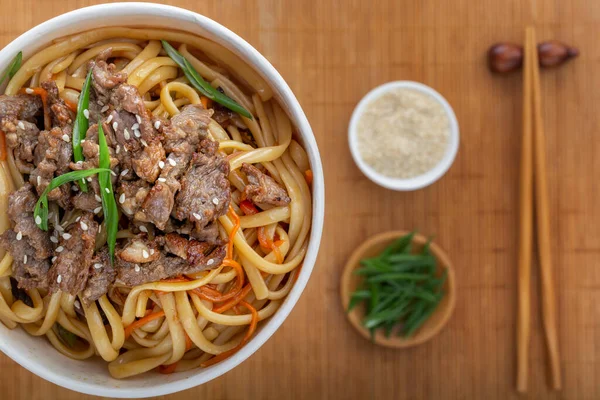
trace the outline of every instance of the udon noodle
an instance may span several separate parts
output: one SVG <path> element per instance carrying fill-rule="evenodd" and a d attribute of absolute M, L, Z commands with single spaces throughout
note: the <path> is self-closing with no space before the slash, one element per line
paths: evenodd
<path fill-rule="evenodd" d="M 59 40 L 31 56 L 8 83 L 4 94 L 13 96 L 26 88 L 35 88 L 45 81 L 53 79 L 65 104 L 76 105 L 91 61 L 108 49 L 117 71 L 127 73 L 127 83 L 137 87 L 146 107 L 154 117 L 168 119 L 178 114 L 188 104 L 211 106 L 191 84 L 174 61 L 165 54 L 159 40 L 168 40 L 213 87 L 220 89 L 252 114 L 252 119 L 237 115 L 224 127 L 212 118 L 208 126 L 209 137 L 218 143 L 218 153 L 227 159 L 230 169 L 231 201 L 229 211 L 217 219 L 220 236 L 229 242 L 226 257 L 221 265 L 193 274 L 129 287 L 116 282 L 105 295 L 86 307 L 77 295 L 43 289 L 29 289 L 30 306 L 15 296 L 11 281 L 13 259 L 10 253 L 0 249 L 0 321 L 10 329 L 20 326 L 32 336 L 45 336 L 59 352 L 73 359 L 82 360 L 99 356 L 107 362 L 110 374 L 116 378 L 124 378 L 153 370 L 168 373 L 209 366 L 226 358 L 243 346 L 255 332 L 257 324 L 273 315 L 292 288 L 307 250 L 311 221 L 310 165 L 306 152 L 293 137 L 293 126 L 265 81 L 233 53 L 210 41 L 187 33 L 167 30 L 112 27 L 89 31 Z M 270 176 L 284 189 L 291 200 L 288 205 L 262 208 L 246 215 L 241 206 L 247 179 L 240 169 L 244 163 L 252 164 Z M 12 151 L 8 151 L 7 159 L 0 164 L 0 233 L 12 227 L 7 213 L 9 194 L 23 186 L 28 179 L 17 167 Z M 132 232 L 119 230 L 118 241 L 131 237 Z"/>

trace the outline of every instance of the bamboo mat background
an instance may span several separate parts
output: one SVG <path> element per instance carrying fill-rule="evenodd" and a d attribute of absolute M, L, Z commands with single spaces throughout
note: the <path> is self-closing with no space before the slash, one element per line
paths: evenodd
<path fill-rule="evenodd" d="M 205 385 L 168 397 L 172 399 L 306 399 L 384 398 L 397 399 L 515 399 L 515 352 L 517 179 L 521 112 L 521 75 L 492 76 L 485 66 L 485 51 L 496 41 L 522 41 L 524 26 L 535 23 L 539 40 L 556 38 L 578 46 L 582 56 L 558 70 L 542 71 L 543 108 L 547 134 L 548 166 L 564 389 L 560 395 L 547 391 L 544 344 L 539 316 L 539 298 L 534 298 L 529 398 L 600 399 L 600 265 L 600 208 L 600 164 L 599 115 L 600 103 L 600 4 L 593 0 L 558 1 L 386 0 L 373 1 L 184 0 L 165 3 L 182 6 L 211 17 L 241 35 L 273 63 L 293 89 L 312 124 L 322 155 L 326 177 L 327 213 L 322 250 L 311 281 L 298 304 L 283 326 L 257 353 L 233 371 Z M 375 347 L 355 333 L 345 319 L 338 295 L 340 271 L 352 250 L 371 235 L 390 229 L 416 229 L 434 235 L 456 264 L 459 296 L 455 313 L 447 328 L 434 341 L 411 350 L 397 351 Z M 462 140 L 457 160 L 447 175 L 432 187 L 412 193 L 397 193 L 379 188 L 366 179 L 353 164 L 347 146 L 347 125 L 354 106 L 370 88 L 391 80 L 419 80 L 439 90 L 454 107 L 461 129 Z M 61 13 L 97 2 L 80 0 L 0 1 L 0 42 L 2 46 L 31 27 Z M 0 398 L 7 399 L 87 398 L 45 382 L 0 354 Z"/>

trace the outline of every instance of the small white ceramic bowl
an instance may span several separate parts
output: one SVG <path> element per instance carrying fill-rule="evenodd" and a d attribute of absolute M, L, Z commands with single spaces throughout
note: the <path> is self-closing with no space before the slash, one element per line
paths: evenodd
<path fill-rule="evenodd" d="M 24 367 L 41 377 L 56 384 L 76 391 L 99 396 L 127 398 L 134 398 L 164 395 L 187 389 L 207 382 L 229 371 L 253 354 L 281 325 L 298 300 L 311 274 L 317 255 L 323 227 L 324 211 L 324 179 L 318 148 L 309 123 L 300 105 L 287 84 L 271 64 L 256 50 L 240 37 L 216 22 L 191 11 L 165 5 L 142 3 L 113 3 L 84 8 L 59 16 L 33 28 L 16 39 L 0 51 L 0 71 L 4 70 L 17 52 L 22 49 L 26 60 L 54 39 L 99 27 L 110 26 L 137 26 L 176 29 L 193 33 L 217 42 L 235 53 L 256 70 L 271 85 L 276 97 L 291 119 L 298 132 L 297 138 L 307 151 L 314 177 L 313 184 L 313 211 L 312 228 L 309 245 L 302 269 L 297 281 L 277 312 L 269 319 L 260 324 L 256 334 L 241 350 L 229 358 L 211 367 L 166 375 L 151 372 L 123 380 L 117 380 L 110 377 L 106 362 L 97 357 L 93 359 L 78 361 L 67 358 L 54 349 L 44 337 L 32 337 L 20 329 L 9 330 L 0 322 L 0 350 Z"/>
<path fill-rule="evenodd" d="M 428 186 L 443 176 L 453 163 L 459 146 L 459 129 L 456 117 L 452 108 L 442 95 L 430 87 L 418 82 L 408 81 L 394 81 L 379 86 L 369 92 L 358 104 L 354 110 L 349 125 L 348 139 L 351 153 L 355 162 L 359 168 L 370 180 L 379 185 L 386 188 L 399 191 L 407 191 L 416 190 Z M 440 162 L 427 172 L 421 175 L 407 179 L 384 176 L 376 171 L 362 159 L 358 142 L 357 127 L 360 119 L 369 103 L 388 92 L 398 88 L 408 88 L 413 89 L 432 97 L 440 103 L 447 114 L 450 124 L 450 133 L 449 142 L 445 153 Z"/>

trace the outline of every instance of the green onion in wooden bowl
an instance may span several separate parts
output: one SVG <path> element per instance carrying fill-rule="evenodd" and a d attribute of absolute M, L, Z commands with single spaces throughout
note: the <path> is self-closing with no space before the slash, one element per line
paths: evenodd
<path fill-rule="evenodd" d="M 341 286 L 342 302 L 351 323 L 362 335 L 378 344 L 390 347 L 407 347 L 423 343 L 437 334 L 449 319 L 454 308 L 455 300 L 455 290 L 454 273 L 450 260 L 440 247 L 432 243 L 425 237 L 414 233 L 400 232 L 388 232 L 376 236 L 367 241 L 355 251 L 349 260 L 342 275 Z"/>

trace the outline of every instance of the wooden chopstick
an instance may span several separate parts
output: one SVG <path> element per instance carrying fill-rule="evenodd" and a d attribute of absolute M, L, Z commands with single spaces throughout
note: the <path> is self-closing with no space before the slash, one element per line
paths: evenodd
<path fill-rule="evenodd" d="M 538 58 L 534 28 L 528 28 L 531 32 L 531 40 L 533 44 L 532 58 L 533 70 L 533 80 L 534 142 L 534 155 L 536 216 L 537 240 L 540 269 L 543 323 L 545 331 L 547 348 L 550 365 L 550 371 L 552 386 L 557 391 L 561 386 L 561 376 L 557 329 L 556 304 L 552 269 L 549 212 L 546 165 L 546 147 L 541 104 L 541 94 Z"/>
<path fill-rule="evenodd" d="M 533 67 L 531 53 L 532 44 L 531 39 L 531 31 L 527 28 L 525 36 L 523 76 L 523 122 L 520 176 L 520 204 L 518 263 L 518 296 L 517 339 L 517 390 L 524 393 L 527 389 L 528 375 L 528 359 L 530 335 L 530 293 L 531 263 L 533 206 L 532 191 L 533 174 L 532 123 L 532 88 L 531 81 L 533 77 L 531 71 Z"/>
<path fill-rule="evenodd" d="M 543 322 L 546 338 L 552 387 L 557 390 L 561 388 L 561 377 L 557 327 L 556 304 L 552 271 L 549 213 L 546 166 L 545 137 L 541 108 L 541 93 L 535 31 L 533 27 L 526 28 L 523 76 L 523 125 L 520 182 L 520 202 L 518 279 L 517 358 L 517 391 L 522 392 L 527 391 L 528 371 L 528 358 L 530 335 L 530 313 L 531 309 L 530 298 L 531 258 L 533 207 L 533 187 L 535 187 L 537 241 L 540 267 Z"/>

